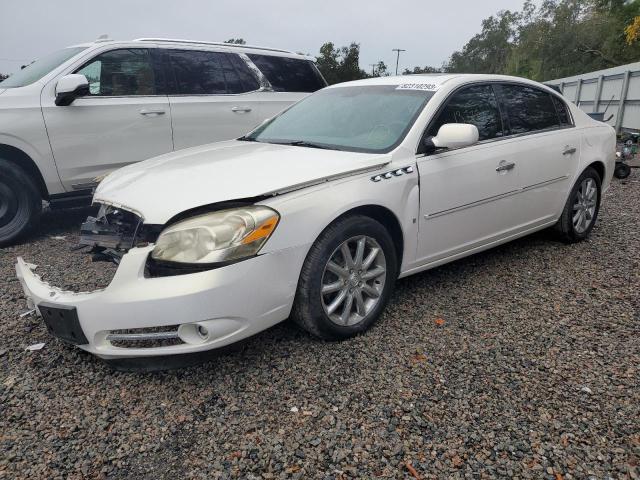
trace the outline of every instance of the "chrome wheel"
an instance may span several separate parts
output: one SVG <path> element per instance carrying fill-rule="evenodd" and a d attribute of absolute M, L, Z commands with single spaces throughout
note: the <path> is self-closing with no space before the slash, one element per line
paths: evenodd
<path fill-rule="evenodd" d="M 333 323 L 343 326 L 350 326 L 358 324 L 374 309 L 379 302 L 384 288 L 387 269 L 385 256 L 381 247 L 375 239 L 367 236 L 356 236 L 345 241 L 335 249 L 324 268 L 321 285 L 321 298 L 324 311 Z"/>
<path fill-rule="evenodd" d="M 585 232 L 591 225 L 593 221 L 596 209 L 598 197 L 598 190 L 595 181 L 591 178 L 585 178 L 582 182 L 576 193 L 575 201 L 573 207 L 573 212 L 572 221 L 575 232 L 580 234 Z"/>

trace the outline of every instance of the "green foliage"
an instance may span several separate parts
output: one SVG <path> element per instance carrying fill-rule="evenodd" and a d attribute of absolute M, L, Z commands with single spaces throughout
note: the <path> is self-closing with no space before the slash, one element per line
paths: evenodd
<path fill-rule="evenodd" d="M 360 46 L 356 43 L 352 43 L 347 47 L 336 48 L 332 42 L 327 42 L 321 46 L 319 55 L 316 64 L 321 73 L 330 85 L 337 83 L 365 78 L 368 77 L 367 73 L 359 67 L 359 56 Z"/>
<path fill-rule="evenodd" d="M 452 72 L 505 74 L 521 76 L 539 80 L 547 80 L 602 69 L 640 60 L 640 42 L 627 43 L 625 30 L 640 13 L 640 0 L 543 0 L 538 7 L 531 0 L 527 0 L 520 12 L 503 11 L 483 21 L 481 32 L 470 39 L 461 51 L 454 52 L 445 68 Z"/>
<path fill-rule="evenodd" d="M 242 38 L 232 38 L 230 39 L 225 41 L 224 43 L 233 44 L 246 45 L 246 41 Z"/>

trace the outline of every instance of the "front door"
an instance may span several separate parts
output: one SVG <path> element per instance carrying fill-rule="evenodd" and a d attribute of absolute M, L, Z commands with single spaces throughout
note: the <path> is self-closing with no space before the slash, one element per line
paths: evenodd
<path fill-rule="evenodd" d="M 519 185 L 518 170 L 513 168 L 512 147 L 500 139 L 505 133 L 493 86 L 489 85 L 472 85 L 454 93 L 429 128 L 428 135 L 435 135 L 442 124 L 449 123 L 469 123 L 477 126 L 480 135 L 478 144 L 469 147 L 438 152 L 417 158 L 420 181 L 420 215 L 418 249 L 418 265 L 439 261 L 507 236 L 518 222 L 518 213 L 516 208 Z"/>
<path fill-rule="evenodd" d="M 86 189 L 93 185 L 95 177 L 128 164 L 169 152 L 173 149 L 170 108 L 166 95 L 157 95 L 155 73 L 148 49 L 126 48 L 104 52 L 91 59 L 74 73 L 84 74 L 90 82 L 90 95 L 75 100 L 70 106 L 56 106 L 53 98 L 42 98 L 43 114 L 55 160 L 62 183 L 67 191 Z"/>

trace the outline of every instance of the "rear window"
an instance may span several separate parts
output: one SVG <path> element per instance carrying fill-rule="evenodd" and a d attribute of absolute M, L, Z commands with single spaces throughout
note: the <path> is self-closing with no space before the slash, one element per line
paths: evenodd
<path fill-rule="evenodd" d="M 518 134 L 542 130 L 559 126 L 559 121 L 557 113 L 549 93 L 535 88 L 522 85 L 503 84 L 499 86 L 499 94 L 506 109 L 510 127 L 510 134 Z"/>
<path fill-rule="evenodd" d="M 572 124 L 570 116 L 568 110 L 568 108 L 564 102 L 555 96 L 552 95 L 552 99 L 556 109 L 561 125 L 570 125 Z"/>
<path fill-rule="evenodd" d="M 246 64 L 234 55 L 221 52 L 186 50 L 168 50 L 171 71 L 173 75 L 169 75 L 170 93 L 185 95 L 221 94 L 237 94 L 256 90 L 260 87 Z"/>
<path fill-rule="evenodd" d="M 299 59 L 266 55 L 252 54 L 247 55 L 253 62 L 263 73 L 272 86 L 275 91 L 304 92 L 314 92 L 326 86 L 319 73 L 311 61 Z"/>

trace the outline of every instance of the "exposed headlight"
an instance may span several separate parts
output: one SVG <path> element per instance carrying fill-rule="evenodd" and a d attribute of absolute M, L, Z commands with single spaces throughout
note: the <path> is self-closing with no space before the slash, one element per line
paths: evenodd
<path fill-rule="evenodd" d="M 155 260 L 195 264 L 205 264 L 229 261 L 257 254 L 275 229 L 279 219 L 279 214 L 270 208 L 262 206 L 249 206 L 230 209 L 196 216 L 176 223 L 162 231 L 150 256 Z"/>

